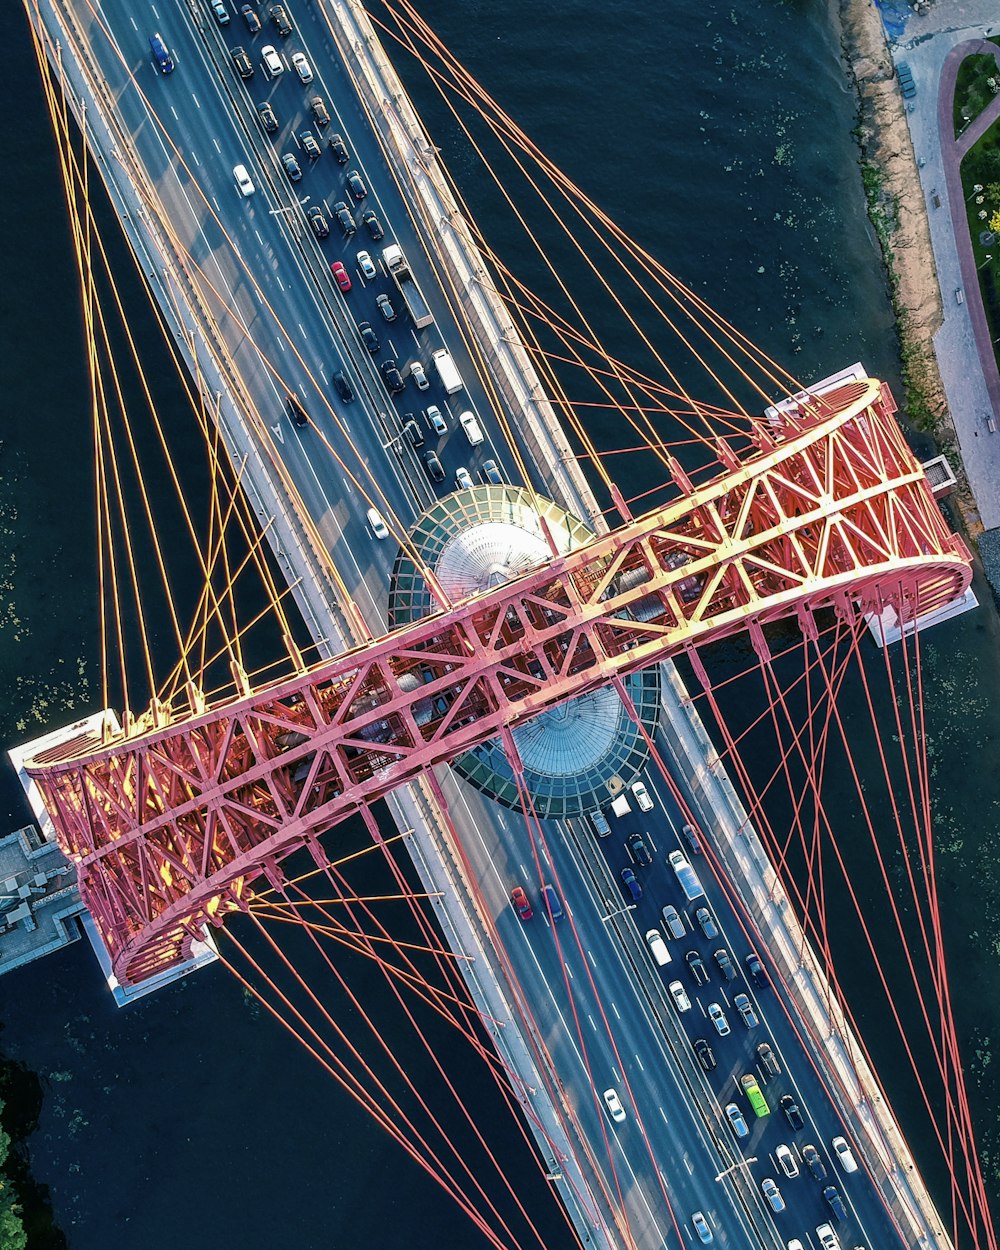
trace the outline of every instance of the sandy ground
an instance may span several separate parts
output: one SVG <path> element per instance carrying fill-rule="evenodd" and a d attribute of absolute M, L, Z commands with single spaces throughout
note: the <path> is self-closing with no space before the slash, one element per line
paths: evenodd
<path fill-rule="evenodd" d="M 871 0 L 841 0 L 844 54 L 855 80 L 861 103 L 861 142 L 866 156 L 883 170 L 886 191 L 898 204 L 899 224 L 892 241 L 900 305 L 908 311 L 907 339 L 916 353 L 911 373 L 924 392 L 932 410 L 940 420 L 939 437 L 944 449 L 958 448 L 934 352 L 933 337 L 944 319 L 924 200 L 906 118 L 878 11 Z M 962 470 L 957 502 L 972 533 L 982 527 Z"/>

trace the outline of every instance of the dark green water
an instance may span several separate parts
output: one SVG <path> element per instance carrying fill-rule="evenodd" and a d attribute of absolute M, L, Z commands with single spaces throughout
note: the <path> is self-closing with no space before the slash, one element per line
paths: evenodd
<path fill-rule="evenodd" d="M 465 4 L 434 0 L 422 9 L 444 40 L 544 149 L 637 239 L 800 377 L 816 376 L 862 357 L 873 373 L 895 379 L 895 345 L 880 265 L 865 215 L 853 143 L 854 103 L 839 62 L 837 29 L 825 5 L 752 0 L 740 6 L 695 0 L 615 6 L 575 0 L 548 7 L 512 0 Z M 2 1045 L 43 1073 L 48 1088 L 41 1128 L 31 1143 L 35 1170 L 52 1188 L 56 1213 L 76 1250 L 212 1244 L 221 1250 L 353 1246 L 375 1239 L 384 1247 L 479 1244 L 467 1221 L 216 968 L 124 1014 L 113 1009 L 88 950 L 81 946 L 0 982 Z M 0 183 L 0 209 L 7 237 L 0 331 L 4 407 L 0 664 L 7 696 L 0 714 L 0 737 L 12 742 L 97 705 L 97 622 L 88 391 L 75 275 L 54 155 L 23 20 L 14 22 L 0 91 L 16 124 L 4 128 L 6 168 L 17 173 Z M 927 644 L 929 733 L 933 745 L 942 896 L 959 1030 L 989 1170 L 1000 1168 L 993 1122 L 998 1090 L 989 1050 L 998 1030 L 996 955 L 1000 952 L 1000 887 L 996 867 L 1000 666 L 996 616 L 990 609 L 940 629 Z M 494 249 L 537 290 L 548 281 L 431 91 L 412 81 L 417 104 Z M 895 1048 L 867 970 L 848 953 L 844 978 L 918 1155 L 928 1136 L 912 1088 L 895 1072 Z M 463 1047 L 453 1048 L 452 1065 L 466 1101 L 487 1124 L 504 1122 L 479 1068 Z M 179 402 L 140 294 L 125 292 L 166 407 Z M 508 1130 L 502 1137 L 510 1174 L 540 1211 L 542 1186 Z M 362 966 L 354 974 L 387 1037 L 400 1027 L 380 983 Z M 623 327 L 611 320 L 598 327 L 607 349 L 629 360 L 632 345 Z M 24 823 L 19 790 L 8 772 L 0 791 L 9 827 Z M 566 1244 L 560 1221 L 554 1213 L 542 1219 L 548 1245 Z M 651 465 L 629 466 L 639 489 L 656 484 Z M 928 1154 L 921 1161 L 943 1199 L 941 1168 Z M 617 433 L 607 419 L 594 418 L 596 435 L 611 446 Z M 414 1058 L 418 1079 L 432 1080 L 428 1065 Z M 358 886 L 380 888 L 375 869 Z"/>

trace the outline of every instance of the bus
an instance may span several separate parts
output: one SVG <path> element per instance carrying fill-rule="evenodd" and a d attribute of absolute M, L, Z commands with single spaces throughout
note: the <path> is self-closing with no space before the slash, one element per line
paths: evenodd
<path fill-rule="evenodd" d="M 755 1076 L 746 1073 L 740 1079 L 741 1086 L 757 1118 L 762 1118 L 769 1115 L 769 1107 Z"/>

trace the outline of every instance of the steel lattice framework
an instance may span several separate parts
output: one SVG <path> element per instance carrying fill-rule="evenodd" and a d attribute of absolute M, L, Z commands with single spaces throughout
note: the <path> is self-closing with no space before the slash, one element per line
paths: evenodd
<path fill-rule="evenodd" d="M 337 822 L 434 766 L 565 700 L 704 642 L 794 615 L 809 629 L 816 609 L 879 611 L 890 603 L 904 623 L 961 597 L 971 580 L 969 553 L 947 528 L 920 467 L 901 438 L 888 389 L 871 380 L 842 386 L 816 407 L 758 426 L 754 451 L 742 460 L 720 443 L 721 474 L 697 488 L 676 468 L 680 499 L 510 582 L 321 665 L 221 706 L 148 715 L 122 733 L 63 746 L 61 759 L 38 758 L 30 764 L 65 850 L 78 866 L 80 888 L 110 953 L 120 983 L 134 984 L 186 958 L 193 939 L 233 909 L 247 906 L 250 884 L 303 846 L 325 863 L 318 838 Z"/>

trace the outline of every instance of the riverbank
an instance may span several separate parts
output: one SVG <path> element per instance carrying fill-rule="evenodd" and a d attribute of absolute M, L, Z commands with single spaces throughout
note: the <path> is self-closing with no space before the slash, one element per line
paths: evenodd
<path fill-rule="evenodd" d="M 901 405 L 915 428 L 932 436 L 949 459 L 959 483 L 955 498 L 966 532 L 975 539 L 983 528 L 961 457 L 932 341 L 944 318 L 925 203 L 904 108 L 878 10 L 872 0 L 840 0 L 843 52 L 859 97 L 858 139 L 868 210 L 882 248 L 898 328 L 905 392 Z"/>

